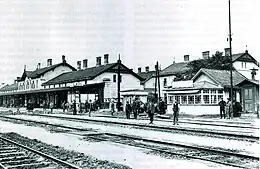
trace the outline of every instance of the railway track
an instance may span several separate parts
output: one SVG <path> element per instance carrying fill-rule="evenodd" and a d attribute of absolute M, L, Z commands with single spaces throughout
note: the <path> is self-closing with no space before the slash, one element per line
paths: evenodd
<path fill-rule="evenodd" d="M 52 169 L 63 168 L 80 169 L 80 167 L 74 165 L 67 162 L 46 154 L 39 151 L 26 146 L 4 137 L 0 136 L 0 168 L 5 169 L 37 169 Z"/>
<path fill-rule="evenodd" d="M 182 144 L 162 141 L 158 140 L 154 140 L 126 135 L 111 133 L 102 133 L 100 134 L 90 134 L 84 135 L 86 140 L 94 140 L 105 141 L 138 147 L 148 149 L 154 151 L 151 153 L 159 154 L 163 156 L 170 156 L 174 158 L 176 156 L 190 159 L 194 159 L 211 162 L 224 165 L 229 166 L 240 168 L 249 169 L 258 168 L 259 158 L 238 153 L 220 150 L 216 150 L 203 147 L 200 147 Z"/>
<path fill-rule="evenodd" d="M 185 118 L 180 120 L 179 119 L 179 123 L 188 124 L 195 124 L 208 126 L 212 126 L 229 127 L 251 129 L 259 129 L 259 128 L 254 126 L 252 123 L 246 122 L 227 121 L 222 121 L 218 120 L 214 121 L 212 120 L 194 119 L 189 119 Z M 174 121 L 168 118 L 166 119 L 155 119 L 154 121 L 170 122 Z M 112 119 L 118 118 L 113 116 L 107 115 L 98 115 L 94 117 L 99 117 L 114 118 Z M 145 118 L 140 118 L 140 120 L 148 120 Z"/>
<path fill-rule="evenodd" d="M 214 148 L 210 147 L 200 147 L 202 146 L 184 144 L 180 143 L 163 141 L 159 140 L 140 137 L 129 135 L 107 132 L 103 133 L 93 132 L 89 134 L 83 133 L 90 130 L 86 129 L 77 127 L 67 126 L 55 124 L 51 124 L 46 122 L 42 122 L 30 120 L 26 120 L 22 119 L 22 121 L 39 124 L 61 128 L 70 129 L 69 134 L 81 135 L 87 140 L 92 139 L 102 141 L 109 141 L 122 144 L 126 144 L 144 148 L 163 154 L 174 156 L 180 156 L 191 159 L 196 159 L 235 167 L 242 168 L 250 169 L 254 168 L 258 168 L 259 158 L 255 156 L 242 153 L 224 150 Z"/>
<path fill-rule="evenodd" d="M 171 126 L 153 125 L 149 125 L 138 123 L 132 123 L 115 121 L 111 121 L 94 119 L 85 119 L 87 118 L 81 119 L 77 117 L 65 117 L 49 115 L 43 115 L 39 114 L 33 116 L 49 117 L 50 118 L 56 118 L 68 120 L 73 121 L 88 122 L 100 124 L 119 125 L 125 126 L 136 127 L 143 129 L 150 129 L 162 131 L 167 132 L 185 132 L 194 134 L 194 133 L 203 135 L 207 135 L 209 134 L 216 137 L 225 137 L 239 139 L 247 139 L 251 141 L 259 141 L 259 137 L 254 135 L 237 133 L 231 132 L 227 132 L 212 130 L 198 129 L 182 127 L 178 126 L 179 127 Z M 4 116 L 0 116 L 1 117 L 6 117 Z"/>

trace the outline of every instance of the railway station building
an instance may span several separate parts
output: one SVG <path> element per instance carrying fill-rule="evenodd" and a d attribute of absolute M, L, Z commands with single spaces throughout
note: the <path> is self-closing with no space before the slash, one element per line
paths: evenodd
<path fill-rule="evenodd" d="M 62 56 L 62 62 L 58 64 L 52 65 L 52 60 L 48 58 L 47 67 L 41 68 L 38 64 L 36 71 L 28 71 L 25 69 L 21 77 L 17 79 L 14 84 L 4 86 L 0 91 L 0 106 L 26 106 L 29 100 L 34 104 L 34 107 L 39 107 L 44 100 L 48 103 L 53 102 L 55 108 L 60 108 L 63 101 L 71 103 L 74 99 L 78 103 L 87 100 L 98 101 L 102 107 L 108 107 L 110 101 L 113 100 L 117 101 L 117 94 L 118 68 L 120 64 L 120 84 L 121 90 L 143 89 L 141 82 L 143 79 L 138 75 L 119 61 L 113 63 L 109 63 L 109 54 L 104 54 L 104 64 L 101 64 L 101 57 L 96 57 L 96 65 L 88 68 L 87 59 L 83 60 L 83 67 L 81 67 L 81 61 L 77 61 L 77 69 L 76 69 L 67 63 L 64 56 Z"/>
<path fill-rule="evenodd" d="M 190 114 L 195 114 L 200 115 L 205 114 L 218 113 L 219 109 L 218 102 L 223 98 L 226 102 L 230 95 L 231 86 L 230 75 L 230 70 L 222 70 L 206 69 L 202 68 L 197 72 L 191 80 L 187 81 L 173 81 L 169 87 L 164 90 L 167 96 L 168 110 L 171 110 L 173 101 L 176 100 L 180 103 L 180 107 L 181 111 Z M 232 58 L 234 70 L 232 71 L 233 79 L 233 100 L 240 103 L 242 105 L 243 111 L 248 112 L 255 112 L 259 111 L 259 81 L 258 76 L 256 76 L 259 64 L 246 50 L 244 53 L 234 54 Z M 225 48 L 225 56 L 228 56 L 229 52 L 229 48 Z"/>

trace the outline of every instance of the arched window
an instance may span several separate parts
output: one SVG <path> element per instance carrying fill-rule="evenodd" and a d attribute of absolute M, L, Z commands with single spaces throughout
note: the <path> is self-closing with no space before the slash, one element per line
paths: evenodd
<path fill-rule="evenodd" d="M 29 89 L 29 85 L 30 85 L 28 80 L 26 83 L 26 89 Z"/>

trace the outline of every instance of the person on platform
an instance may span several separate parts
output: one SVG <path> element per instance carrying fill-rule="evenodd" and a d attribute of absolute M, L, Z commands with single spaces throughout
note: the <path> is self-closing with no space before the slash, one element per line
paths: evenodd
<path fill-rule="evenodd" d="M 228 100 L 226 104 L 226 115 L 227 113 L 229 120 L 231 117 L 231 110 L 232 112 L 231 107 L 231 101 L 229 97 Z"/>
<path fill-rule="evenodd" d="M 89 109 L 89 104 L 88 100 L 85 100 L 85 113 L 87 113 Z"/>
<path fill-rule="evenodd" d="M 178 124 L 179 112 L 179 105 L 177 101 L 175 100 L 173 103 L 172 108 L 173 106 L 172 110 L 173 108 L 173 117 L 174 115 L 173 125 L 176 125 L 174 124 L 180 125 Z"/>
<path fill-rule="evenodd" d="M 51 101 L 49 106 L 51 110 L 51 113 L 53 113 L 54 104 L 53 101 Z"/>
<path fill-rule="evenodd" d="M 113 116 L 115 111 L 115 107 L 114 100 L 112 100 L 111 103 L 110 107 L 111 105 L 111 115 Z"/>
<path fill-rule="evenodd" d="M 63 101 L 61 107 L 62 105 L 63 111 L 63 113 L 65 113 L 66 107 L 66 103 L 67 102 Z"/>
<path fill-rule="evenodd" d="M 89 100 L 89 117 L 91 117 L 91 112 L 93 109 L 93 107 L 92 100 Z"/>
<path fill-rule="evenodd" d="M 134 119 L 137 119 L 138 114 L 140 110 L 140 103 L 138 99 L 139 98 L 135 98 L 135 101 L 134 99 L 132 107 L 133 109 Z"/>
<path fill-rule="evenodd" d="M 221 100 L 218 104 L 220 107 L 220 117 L 222 120 L 222 115 L 225 119 L 225 111 L 226 103 L 223 99 L 222 97 Z"/>
<path fill-rule="evenodd" d="M 125 109 L 126 113 L 126 118 L 129 119 L 130 119 L 131 112 L 132 108 L 129 102 L 130 101 L 127 101 Z"/>
<path fill-rule="evenodd" d="M 73 115 L 76 115 L 77 113 L 76 101 L 74 99 L 73 104 Z"/>
<path fill-rule="evenodd" d="M 155 106 L 153 102 L 152 101 L 148 101 L 147 106 L 147 113 L 150 119 L 150 123 L 148 124 L 153 124 L 155 110 Z"/>
<path fill-rule="evenodd" d="M 160 98 L 159 105 L 159 109 L 161 114 L 165 114 L 166 113 L 165 110 L 166 110 L 165 107 L 166 109 L 165 102 L 161 99 L 163 98 Z"/>

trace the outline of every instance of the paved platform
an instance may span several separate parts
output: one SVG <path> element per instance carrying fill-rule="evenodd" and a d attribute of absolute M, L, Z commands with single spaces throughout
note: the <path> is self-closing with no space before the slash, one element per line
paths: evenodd
<path fill-rule="evenodd" d="M 239 151 L 239 152 L 249 154 L 259 155 L 257 149 L 258 151 L 259 143 L 257 142 L 248 142 L 231 139 L 218 138 L 201 136 L 195 134 L 193 135 L 187 135 L 180 133 L 173 133 L 150 130 L 146 130 L 130 127 L 123 127 L 117 126 L 103 125 L 92 123 L 82 123 L 75 121 L 71 121 L 63 119 L 50 118 L 39 116 L 17 115 L 11 115 L 11 116 L 19 118 L 46 122 L 54 124 L 67 125 L 75 127 L 86 128 L 97 130 L 100 132 L 110 132 L 120 134 L 127 134 L 152 139 L 163 140 L 173 142 L 181 143 L 190 144 L 209 147 L 216 148 L 221 148 Z M 99 117 L 90 117 L 77 115 L 73 117 L 78 117 L 82 119 L 86 118 L 87 119 L 96 119 Z M 130 120 L 133 122 L 140 123 L 143 121 L 137 120 Z M 73 115 L 66 115 L 58 114 L 58 116 L 67 116 L 71 117 Z M 126 121 L 126 119 L 113 119 L 115 120 Z M 182 123 L 181 125 L 177 127 L 182 127 Z M 52 116 L 56 116 L 53 113 Z"/>

